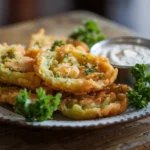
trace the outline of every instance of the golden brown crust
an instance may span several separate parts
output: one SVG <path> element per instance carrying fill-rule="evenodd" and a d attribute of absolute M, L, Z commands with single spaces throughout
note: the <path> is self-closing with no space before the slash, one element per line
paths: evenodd
<path fill-rule="evenodd" d="M 87 44 L 83 42 L 71 39 L 68 39 L 67 42 L 67 44 L 71 44 L 77 49 L 81 51 L 89 53 L 89 48 Z"/>
<path fill-rule="evenodd" d="M 119 84 L 120 85 L 113 84 L 112 85 L 101 91 L 89 93 L 89 94 L 79 96 L 75 95 L 65 96 L 61 102 L 59 109 L 64 115 L 72 119 L 82 120 L 89 119 L 93 119 L 97 118 L 106 117 L 117 115 L 122 113 L 126 110 L 128 103 L 126 92 L 130 89 L 127 85 L 123 85 Z"/>
<path fill-rule="evenodd" d="M 17 85 L 21 87 L 31 89 L 33 90 L 41 86 L 42 80 L 35 74 L 33 66 L 34 66 L 35 60 L 29 57 L 25 56 L 25 52 L 24 48 L 20 45 L 13 45 L 9 46 L 6 44 L 2 45 L 0 45 L 0 54 L 1 52 L 0 59 L 0 81 L 1 83 L 12 84 Z"/>
<path fill-rule="evenodd" d="M 66 40 L 66 38 L 62 36 L 63 37 L 59 36 L 51 36 L 45 35 L 45 31 L 44 29 L 40 29 L 37 33 L 32 35 L 27 48 L 26 47 L 27 54 L 25 55 L 32 57 L 32 58 L 36 58 L 37 54 L 41 51 L 46 51 L 44 50 L 50 49 L 54 42 L 54 41 L 59 40 L 61 40 L 65 42 Z"/>
<path fill-rule="evenodd" d="M 21 90 L 17 87 L 11 87 L 13 86 L 7 87 L 2 87 L 1 85 L 0 90 L 0 103 L 5 103 L 9 104 L 14 105 L 15 101 L 15 95 L 16 97 L 19 93 L 19 90 Z"/>
<path fill-rule="evenodd" d="M 42 87 L 46 90 L 48 94 L 51 94 L 53 89 L 57 91 L 64 91 L 63 99 L 60 105 L 59 109 L 64 115 L 74 119 L 80 120 L 85 119 L 91 119 L 110 116 L 117 115 L 124 112 L 126 110 L 128 103 L 126 92 L 130 89 L 127 85 L 116 84 L 112 84 L 115 80 L 117 76 L 118 70 L 112 67 L 107 59 L 99 56 L 94 56 L 89 53 L 89 48 L 84 42 L 76 41 L 66 38 L 67 37 L 49 36 L 45 35 L 45 30 L 41 29 L 37 34 L 33 34 L 29 44 L 25 51 L 25 49 L 22 45 L 14 45 L 8 46 L 6 43 L 0 46 L 0 83 L 15 85 L 20 86 L 18 87 L 6 86 L 0 85 L 0 102 L 4 103 L 15 104 L 15 98 L 20 92 L 20 87 L 24 88 L 31 89 L 33 93 L 37 88 Z M 59 47 L 57 45 L 54 51 L 51 51 L 51 47 L 56 40 L 62 40 L 66 45 Z M 31 94 L 31 100 L 35 100 L 36 96 L 35 94 Z"/>
<path fill-rule="evenodd" d="M 87 93 L 91 91 L 96 91 L 101 90 L 105 87 L 113 83 L 115 80 L 117 76 L 118 70 L 113 68 L 109 63 L 107 59 L 102 57 L 96 56 L 94 56 L 89 53 L 88 53 L 78 50 L 73 46 L 69 44 L 64 46 L 58 47 L 53 51 L 47 51 L 41 52 L 38 54 L 36 63 L 35 67 L 35 71 L 39 77 L 41 77 L 45 82 L 48 87 L 50 87 L 55 90 L 64 90 L 62 91 L 70 92 L 76 94 L 83 94 Z"/>
<path fill-rule="evenodd" d="M 8 87 L 1 86 L 0 89 L 0 103 L 6 103 L 12 105 L 16 104 L 15 103 L 15 98 L 18 94 L 19 96 L 20 90 L 20 88 L 13 86 L 6 86 Z M 30 94 L 30 98 L 33 102 L 36 98 L 38 96 L 35 94 Z"/>
<path fill-rule="evenodd" d="M 83 42 L 73 40 L 63 36 L 53 36 L 47 35 L 46 36 L 45 31 L 44 29 L 40 29 L 37 33 L 32 35 L 28 45 L 26 49 L 27 53 L 26 55 L 32 58 L 36 58 L 37 54 L 42 51 L 44 51 L 48 49 L 52 49 L 51 48 L 53 44 L 56 40 L 59 41 L 61 40 L 62 41 L 67 44 L 71 44 L 76 47 L 76 49 L 80 50 L 81 51 L 89 52 L 89 47 Z"/>
<path fill-rule="evenodd" d="M 7 45 L 5 42 L 2 46 L 0 43 L 0 63 L 4 65 L 6 67 L 4 68 L 9 68 L 11 70 L 22 72 L 30 72 L 34 71 L 33 65 L 35 64 L 35 59 L 33 59 L 29 57 L 25 56 L 25 52 L 26 54 L 24 47 L 21 45 Z"/>

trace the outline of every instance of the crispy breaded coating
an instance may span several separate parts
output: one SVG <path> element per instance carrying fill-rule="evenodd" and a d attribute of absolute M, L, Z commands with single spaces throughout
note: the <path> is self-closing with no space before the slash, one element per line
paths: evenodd
<path fill-rule="evenodd" d="M 27 51 L 27 56 L 29 56 L 33 58 L 35 58 L 37 56 L 38 52 L 48 50 L 46 49 L 51 49 L 52 46 L 55 41 L 63 41 L 65 43 L 69 43 L 73 45 L 78 49 L 82 51 L 90 52 L 89 51 L 89 50 L 88 46 L 84 43 L 82 42 L 69 39 L 67 37 L 59 36 L 53 36 L 47 35 L 46 36 L 45 31 L 46 30 L 42 29 L 38 31 L 38 33 L 32 35 L 31 38 L 31 39 L 26 49 Z"/>
<path fill-rule="evenodd" d="M 27 55 L 33 58 L 35 58 L 37 56 L 38 52 L 43 51 L 49 49 L 50 49 L 54 42 L 54 41 L 59 40 L 61 40 L 65 42 L 66 40 L 66 38 L 65 37 L 55 36 L 51 36 L 45 35 L 45 31 L 44 29 L 40 29 L 38 32 L 38 33 L 32 35 L 28 45 L 26 49 L 27 51 Z"/>
<path fill-rule="evenodd" d="M 15 98 L 18 94 L 19 95 L 20 92 L 20 88 L 11 86 L 3 87 L 5 86 L 0 86 L 0 103 L 5 103 L 13 105 L 15 104 Z M 34 99 L 38 96 L 35 94 L 30 94 L 31 101 L 32 100 L 36 100 Z"/>
<path fill-rule="evenodd" d="M 19 90 L 21 90 L 17 87 L 9 86 L 11 87 L 6 86 L 8 87 L 1 86 L 0 89 L 0 103 L 5 103 L 9 104 L 14 105 L 15 101 L 15 95 L 16 97 L 19 93 Z"/>
<path fill-rule="evenodd" d="M 61 90 L 75 94 L 83 94 L 87 93 L 91 91 L 96 91 L 101 90 L 105 87 L 113 83 L 115 80 L 117 76 L 118 70 L 113 68 L 109 63 L 107 59 L 99 56 L 94 56 L 89 53 L 76 49 L 73 45 L 67 44 L 67 45 L 59 47 L 58 47 L 53 51 L 48 50 L 46 51 L 42 51 L 38 54 L 35 69 L 36 74 L 44 80 L 46 85 L 51 88 L 55 90 Z"/>
<path fill-rule="evenodd" d="M 81 51 L 89 53 L 89 48 L 87 44 L 81 41 L 74 40 L 70 39 L 68 39 L 66 43 L 68 44 L 72 44 L 75 48 Z"/>
<path fill-rule="evenodd" d="M 93 119 L 97 118 L 106 117 L 117 115 L 122 113 L 126 110 L 128 103 L 126 92 L 131 88 L 126 85 L 120 85 L 122 84 L 115 85 L 117 84 L 113 84 L 101 91 L 96 92 L 92 92 L 88 94 L 84 95 L 72 95 L 64 97 L 61 102 L 59 109 L 63 114 L 64 115 L 72 119 L 80 120 Z"/>
<path fill-rule="evenodd" d="M 0 63 L 4 65 L 6 67 L 4 68 L 9 68 L 10 70 L 22 72 L 33 72 L 34 70 L 33 66 L 35 63 L 35 59 L 25 56 L 25 52 L 26 54 L 24 47 L 21 45 L 10 45 L 10 46 L 5 43 L 2 45 L 0 45 Z"/>
<path fill-rule="evenodd" d="M 44 82 L 35 74 L 33 66 L 34 66 L 35 60 L 27 56 L 25 56 L 25 52 L 24 48 L 20 45 L 13 45 L 9 46 L 6 44 L 2 45 L 0 45 L 0 81 L 1 83 L 12 84 L 25 88 L 31 89 L 33 90 L 41 86 L 41 82 Z"/>
<path fill-rule="evenodd" d="M 128 105 L 127 91 L 131 89 L 129 86 L 121 84 L 114 84 L 118 73 L 118 69 L 113 67 L 106 58 L 99 56 L 94 56 L 89 53 L 89 48 L 86 43 L 78 41 L 72 39 L 67 37 L 55 36 L 50 36 L 45 34 L 45 30 L 41 29 L 38 33 L 32 35 L 29 43 L 26 48 L 21 45 L 7 45 L 5 42 L 2 46 L 0 43 L 0 103 L 7 103 L 13 105 L 15 105 L 16 96 L 20 94 L 21 89 L 25 88 L 31 92 L 30 99 L 33 101 L 37 99 L 36 89 L 42 87 L 46 92 L 46 94 L 54 94 L 58 91 L 62 93 L 62 100 L 59 107 L 59 110 L 63 115 L 76 120 L 81 120 L 92 119 L 111 116 L 118 115 L 124 112 Z"/>

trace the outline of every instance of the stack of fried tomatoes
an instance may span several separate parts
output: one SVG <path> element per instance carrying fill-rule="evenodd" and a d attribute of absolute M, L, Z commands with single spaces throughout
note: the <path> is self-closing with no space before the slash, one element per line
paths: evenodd
<path fill-rule="evenodd" d="M 19 92 L 21 88 L 25 88 L 31 90 L 33 94 L 32 95 L 34 98 L 34 92 L 37 88 L 41 87 L 45 89 L 47 93 L 52 93 L 58 91 L 62 93 L 62 99 L 58 109 L 64 115 L 70 118 L 80 120 L 87 119 L 91 119 L 110 116 L 117 115 L 122 113 L 126 110 L 128 102 L 126 93 L 129 89 L 128 85 L 114 84 L 114 82 L 117 77 L 118 70 L 109 64 L 109 62 L 106 58 L 99 56 L 94 56 L 89 53 L 89 48 L 85 43 L 62 37 L 49 36 L 45 35 L 43 28 L 41 31 L 36 34 L 32 35 L 31 39 L 26 48 L 21 45 L 10 45 L 10 46 L 6 44 L 0 45 L 0 85 L 1 83 L 0 92 L 0 101 L 3 102 L 8 103 L 13 105 L 15 102 L 15 97 Z M 59 44 L 60 40 L 63 44 Z"/>

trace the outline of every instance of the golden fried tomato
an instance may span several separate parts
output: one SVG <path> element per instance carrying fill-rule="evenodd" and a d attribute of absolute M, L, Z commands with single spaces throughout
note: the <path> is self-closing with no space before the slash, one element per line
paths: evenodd
<path fill-rule="evenodd" d="M 92 119 L 117 115 L 122 113 L 126 110 L 128 103 L 128 101 L 126 93 L 130 88 L 126 85 L 120 85 L 122 84 L 115 85 L 117 84 L 112 84 L 105 89 L 101 91 L 95 92 L 90 93 L 85 95 L 80 96 L 78 95 L 72 95 L 64 97 L 60 104 L 59 109 L 64 115 L 70 118 L 79 120 Z"/>
<path fill-rule="evenodd" d="M 40 51 L 44 51 L 48 49 L 52 49 L 51 48 L 55 41 L 63 41 L 65 43 L 71 44 L 76 47 L 76 49 L 80 50 L 81 51 L 89 52 L 89 48 L 86 43 L 84 43 L 80 41 L 73 40 L 66 37 L 60 36 L 53 36 L 47 35 L 46 36 L 45 31 L 44 29 L 40 29 L 38 33 L 32 35 L 28 45 L 26 49 L 27 53 L 27 56 L 29 56 L 33 58 L 35 58 Z"/>
<path fill-rule="evenodd" d="M 83 94 L 87 93 L 91 91 L 96 91 L 101 90 L 105 87 L 113 83 L 116 78 L 118 71 L 118 70 L 113 68 L 109 63 L 107 59 L 99 56 L 94 56 L 89 53 L 76 49 L 73 45 L 69 44 L 60 47 L 56 47 L 53 51 L 49 50 L 45 51 L 42 51 L 38 54 L 36 62 L 35 69 L 36 74 L 44 80 L 47 86 L 55 90 L 61 90 L 72 93 L 77 94 Z"/>
<path fill-rule="evenodd" d="M 66 40 L 66 38 L 65 37 L 57 36 L 51 36 L 45 35 L 45 31 L 46 30 L 42 29 L 37 33 L 32 35 L 31 38 L 31 39 L 26 50 L 27 50 L 27 56 L 29 56 L 33 58 L 35 58 L 37 56 L 38 52 L 46 50 L 51 48 L 53 44 L 57 39 L 58 41 L 61 40 L 65 42 Z"/>
<path fill-rule="evenodd" d="M 29 57 L 25 56 L 25 52 L 24 48 L 20 45 L 13 45 L 9 46 L 6 44 L 2 45 L 0 45 L 0 83 L 12 84 L 31 89 L 35 89 L 41 85 L 41 79 L 35 74 L 34 69 L 35 60 Z"/>

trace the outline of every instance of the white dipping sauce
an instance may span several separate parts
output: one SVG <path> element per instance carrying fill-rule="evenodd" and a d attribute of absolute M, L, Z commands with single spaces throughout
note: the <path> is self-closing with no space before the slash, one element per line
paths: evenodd
<path fill-rule="evenodd" d="M 111 44 L 106 46 L 102 48 L 101 47 L 97 47 L 94 51 L 90 52 L 94 55 L 98 55 L 103 56 L 109 59 L 110 63 L 114 65 L 128 66 L 132 66 L 138 63 L 141 64 L 146 64 L 150 63 L 150 49 L 146 47 L 142 46 L 127 44 Z"/>

